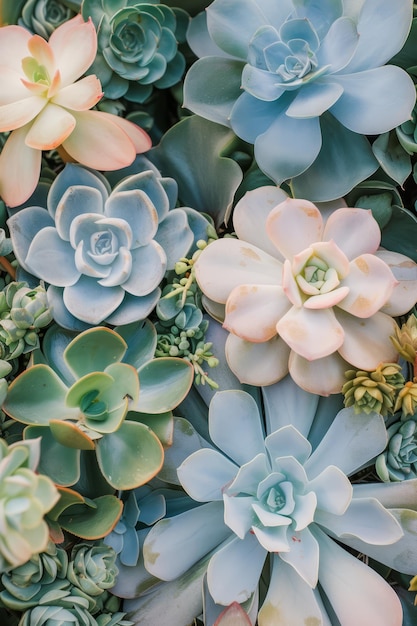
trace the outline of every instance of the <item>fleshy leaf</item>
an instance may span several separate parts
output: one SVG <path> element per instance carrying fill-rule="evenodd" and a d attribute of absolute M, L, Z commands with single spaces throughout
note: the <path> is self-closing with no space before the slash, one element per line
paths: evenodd
<path fill-rule="evenodd" d="M 137 410 L 144 413 L 161 413 L 169 411 L 176 407 L 184 398 L 188 392 L 193 381 L 194 371 L 190 363 L 182 359 L 178 358 L 165 357 L 163 358 L 155 359 L 139 368 L 140 394 Z"/>

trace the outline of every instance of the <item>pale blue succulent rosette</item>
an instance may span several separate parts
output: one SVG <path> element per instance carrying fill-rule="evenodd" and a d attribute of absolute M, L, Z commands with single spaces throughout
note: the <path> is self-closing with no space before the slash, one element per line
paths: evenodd
<path fill-rule="evenodd" d="M 206 10 L 192 21 L 188 34 L 189 44 L 199 58 L 190 68 L 184 81 L 184 105 L 194 113 L 230 128 L 241 138 L 254 145 L 255 157 L 260 168 L 278 184 L 290 179 L 295 197 L 307 197 L 313 201 L 330 200 L 348 193 L 353 187 L 376 171 L 378 164 L 367 137 L 382 134 L 410 119 L 415 101 L 415 89 L 411 77 L 399 67 L 385 64 L 402 48 L 410 29 L 413 6 L 411 0 L 400 0 L 394 3 L 389 0 L 326 0 L 316 3 L 305 0 L 215 0 Z"/>
<path fill-rule="evenodd" d="M 161 176 L 156 168 L 144 157 L 137 157 L 133 174 L 119 173 L 113 191 L 107 179 L 97 172 L 72 164 L 67 164 L 51 186 L 47 200 L 47 210 L 39 206 L 26 207 L 14 214 L 8 221 L 15 254 L 21 268 L 49 284 L 47 292 L 55 321 L 64 328 L 80 331 L 103 322 L 114 325 L 124 325 L 146 318 L 155 307 L 161 295 L 160 284 L 167 270 L 172 270 L 177 260 L 187 254 L 195 242 L 194 230 L 198 234 L 208 222 L 202 215 L 190 208 L 175 208 L 177 197 L 177 184 L 173 179 Z"/>

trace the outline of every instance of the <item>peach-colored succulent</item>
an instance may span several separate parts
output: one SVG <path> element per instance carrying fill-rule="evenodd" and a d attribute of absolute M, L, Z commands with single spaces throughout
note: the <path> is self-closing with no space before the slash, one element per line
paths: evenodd
<path fill-rule="evenodd" d="M 57 28 L 52 34 L 48 42 L 38 35 L 33 35 L 22 27 L 13 25 L 0 28 L 0 132 L 12 131 L 0 155 L 0 194 L 7 205 L 14 207 L 26 201 L 34 191 L 39 178 L 42 150 L 50 150 L 62 146 L 71 158 L 89 167 L 100 170 L 113 170 L 127 166 L 133 161 L 137 153 L 147 151 L 151 145 L 150 137 L 140 128 L 124 119 L 107 113 L 90 110 L 103 96 L 100 82 L 95 75 L 82 76 L 94 61 L 97 48 L 97 38 L 92 20 L 85 22 L 80 14 Z"/>
<path fill-rule="evenodd" d="M 196 278 L 205 295 L 207 309 L 221 321 L 230 334 L 226 343 L 226 354 L 229 365 L 241 382 L 258 385 L 269 385 L 281 379 L 289 372 L 297 384 L 308 391 L 325 395 L 340 392 L 344 381 L 344 372 L 352 367 L 372 371 L 381 363 L 395 361 L 398 355 L 390 339 L 395 325 L 392 315 L 404 314 L 414 305 L 417 288 L 417 264 L 403 255 L 379 250 L 381 236 L 379 227 L 371 212 L 360 208 L 341 208 L 323 213 L 310 201 L 288 198 L 279 188 L 263 187 L 246 194 L 235 207 L 234 226 L 239 239 L 220 239 L 209 245 L 201 254 L 195 266 Z"/>

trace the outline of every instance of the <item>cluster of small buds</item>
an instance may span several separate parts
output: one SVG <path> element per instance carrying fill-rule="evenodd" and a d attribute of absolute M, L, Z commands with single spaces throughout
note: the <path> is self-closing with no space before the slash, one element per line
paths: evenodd
<path fill-rule="evenodd" d="M 397 392 L 403 388 L 404 382 L 404 378 L 402 374 L 400 365 L 393 363 L 382 363 L 373 372 L 350 370 L 346 372 L 347 382 L 343 385 L 342 392 L 344 395 L 344 403 L 346 407 L 353 406 L 356 413 L 364 412 L 368 414 L 374 411 L 381 414 L 385 417 L 395 411 L 394 407 L 396 399 Z"/>
<path fill-rule="evenodd" d="M 207 384 L 213 388 L 218 388 L 217 383 L 209 377 L 205 367 L 212 368 L 218 366 L 218 360 L 211 351 L 212 343 L 204 341 L 209 323 L 203 316 L 201 304 L 201 292 L 195 280 L 194 269 L 195 262 L 202 250 L 217 237 L 214 229 L 210 225 L 207 230 L 207 240 L 199 240 L 196 245 L 197 249 L 191 258 L 182 258 L 175 264 L 175 275 L 171 276 L 170 281 L 164 288 L 156 309 L 157 318 L 155 325 L 158 335 L 158 341 L 155 356 L 160 357 L 167 356 L 184 358 L 190 362 L 194 368 L 196 384 Z"/>
<path fill-rule="evenodd" d="M 414 380 L 405 382 L 404 386 L 399 390 L 394 408 L 394 412 L 401 410 L 403 418 L 410 416 L 414 416 L 417 411 L 417 380 L 415 377 Z"/>

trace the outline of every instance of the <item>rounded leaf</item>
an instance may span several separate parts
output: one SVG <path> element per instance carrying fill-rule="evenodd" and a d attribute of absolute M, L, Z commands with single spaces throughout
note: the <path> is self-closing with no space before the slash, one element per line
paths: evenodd
<path fill-rule="evenodd" d="M 192 384 L 194 376 L 194 371 L 192 365 L 183 359 L 167 357 L 153 360 L 143 366 L 138 370 L 140 385 L 140 395 L 137 409 L 141 412 L 154 414 L 166 412 L 171 410 L 178 406 L 187 394 Z"/>

